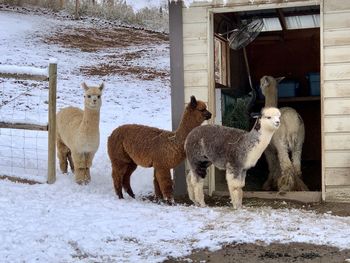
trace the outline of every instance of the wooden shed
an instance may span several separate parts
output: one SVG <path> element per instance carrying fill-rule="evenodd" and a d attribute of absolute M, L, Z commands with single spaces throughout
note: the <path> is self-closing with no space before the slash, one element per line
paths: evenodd
<path fill-rule="evenodd" d="M 350 202 L 350 1 L 338 0 L 226 0 L 198 1 L 194 0 L 188 7 L 181 1 L 171 1 L 169 5 L 173 128 L 177 126 L 181 116 L 183 107 L 192 94 L 206 102 L 214 117 L 210 122 L 225 125 L 225 115 L 231 101 L 248 97 L 253 88 L 258 94 L 252 110 L 259 110 L 263 105 L 263 100 L 259 95 L 259 80 L 264 75 L 271 75 L 275 77 L 287 77 L 286 87 L 291 88 L 291 92 L 279 98 L 279 106 L 289 106 L 295 108 L 304 119 L 306 132 L 302 158 L 302 169 L 304 180 L 310 190 L 309 192 L 289 192 L 283 198 L 310 201 L 322 201 Z M 262 20 L 265 28 L 245 47 L 234 50 L 230 47 L 229 35 L 242 25 L 255 19 Z M 255 167 L 248 173 L 245 196 L 268 197 L 277 198 L 276 193 L 261 191 L 261 185 L 268 172 L 263 156 Z M 224 174 L 210 166 L 207 188 L 209 194 L 221 194 L 227 191 Z M 185 193 L 185 165 L 175 169 L 175 193 L 180 194 Z"/>

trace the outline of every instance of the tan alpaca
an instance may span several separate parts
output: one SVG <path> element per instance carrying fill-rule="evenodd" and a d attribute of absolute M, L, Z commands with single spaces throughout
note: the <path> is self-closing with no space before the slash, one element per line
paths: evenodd
<path fill-rule="evenodd" d="M 81 84 L 85 91 L 84 96 L 84 111 L 75 107 L 68 107 L 61 110 L 57 113 L 57 133 L 56 137 L 57 147 L 57 152 L 61 171 L 67 174 L 68 162 L 69 161 L 71 168 L 75 175 L 75 181 L 79 184 L 85 184 L 90 182 L 90 166 L 91 168 L 93 158 L 99 146 L 99 142 L 100 138 L 99 131 L 100 112 L 102 91 L 104 87 L 103 83 L 96 87 L 90 87 L 83 83 Z"/>
<path fill-rule="evenodd" d="M 157 128 L 134 124 L 121 126 L 114 130 L 108 139 L 108 152 L 112 165 L 112 174 L 115 190 L 119 198 L 123 198 L 122 187 L 131 197 L 135 197 L 130 184 L 130 176 L 138 165 L 145 167 L 154 167 L 155 171 L 154 185 L 156 197 L 171 201 L 173 197 L 173 186 L 171 178 L 170 169 L 176 167 L 179 163 L 185 159 L 184 143 L 187 135 L 194 128 L 200 125 L 205 120 L 211 118 L 211 113 L 206 110 L 205 102 L 197 101 L 193 95 L 190 102 L 187 106 L 183 114 L 181 122 L 177 130 L 174 132 L 162 130 Z"/>
<path fill-rule="evenodd" d="M 288 107 L 280 108 L 281 114 L 281 124 L 279 129 L 275 132 L 269 145 L 265 151 L 265 154 L 269 169 L 269 173 L 267 181 L 263 185 L 263 190 L 294 191 L 304 191 L 309 189 L 307 187 L 301 179 L 302 175 L 301 168 L 301 157 L 305 134 L 305 127 L 302 119 L 295 109 Z M 276 79 L 270 76 L 263 76 L 260 81 L 260 85 L 265 98 L 265 107 L 277 107 L 278 99 L 278 84 L 283 78 Z"/>

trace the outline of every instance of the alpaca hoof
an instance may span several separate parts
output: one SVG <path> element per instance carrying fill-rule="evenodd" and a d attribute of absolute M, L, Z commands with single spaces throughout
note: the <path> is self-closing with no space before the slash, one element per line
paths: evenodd
<path fill-rule="evenodd" d="M 198 206 L 202 208 L 204 208 L 208 206 L 204 203 L 199 203 Z"/>
<path fill-rule="evenodd" d="M 175 202 L 173 198 L 169 198 L 171 199 L 166 199 L 164 200 L 165 204 L 170 205 L 170 206 L 175 205 Z"/>
<path fill-rule="evenodd" d="M 243 207 L 242 204 L 234 204 L 233 207 L 234 210 L 238 210 L 242 208 Z"/>
<path fill-rule="evenodd" d="M 90 181 L 84 180 L 76 180 L 76 183 L 80 185 L 85 185 L 89 184 Z"/>
<path fill-rule="evenodd" d="M 131 189 L 129 189 L 128 191 L 127 189 L 127 194 L 131 197 L 135 199 L 135 195 Z"/>

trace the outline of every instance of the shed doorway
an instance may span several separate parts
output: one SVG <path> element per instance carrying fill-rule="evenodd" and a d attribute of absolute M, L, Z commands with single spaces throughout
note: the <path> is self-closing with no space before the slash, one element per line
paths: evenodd
<path fill-rule="evenodd" d="M 320 6 L 313 6 L 294 7 L 223 13 L 214 13 L 213 37 L 214 41 L 214 71 L 216 102 L 216 123 L 241 129 L 250 130 L 254 122 L 249 116 L 249 112 L 258 112 L 264 106 L 265 100 L 260 90 L 260 78 L 265 75 L 285 78 L 278 87 L 279 92 L 278 103 L 279 108 L 288 106 L 294 108 L 303 119 L 305 127 L 305 138 L 301 160 L 303 180 L 310 190 L 309 195 L 312 200 L 321 198 L 322 179 L 321 170 L 321 116 L 320 93 Z M 268 167 L 264 156 L 262 156 L 255 167 L 248 171 L 246 181 L 245 192 L 259 197 L 262 193 L 262 186 L 268 175 Z M 255 20 L 262 21 L 263 26 L 257 35 L 249 44 L 240 46 L 236 49 L 230 48 L 230 34 L 243 25 Z M 227 194 L 227 188 L 224 171 L 215 169 L 214 194 Z M 295 192 L 292 196 L 300 196 L 300 192 Z"/>

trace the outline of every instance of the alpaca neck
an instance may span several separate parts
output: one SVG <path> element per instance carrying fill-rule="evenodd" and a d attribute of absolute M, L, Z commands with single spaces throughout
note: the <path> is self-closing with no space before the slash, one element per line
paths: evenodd
<path fill-rule="evenodd" d="M 100 114 L 100 110 L 98 109 L 90 109 L 86 107 L 85 107 L 82 121 L 79 128 L 81 132 L 88 133 L 94 133 L 99 130 L 99 124 Z"/>
<path fill-rule="evenodd" d="M 175 132 L 175 136 L 178 142 L 182 144 L 184 144 L 185 141 L 187 136 L 193 129 L 201 124 L 202 123 L 198 123 L 193 117 L 187 109 L 184 113 L 180 123 L 176 131 Z"/>
<path fill-rule="evenodd" d="M 265 95 L 265 107 L 277 107 L 278 101 L 278 96 L 277 87 L 274 87 L 270 89 L 269 90 Z"/>
<path fill-rule="evenodd" d="M 263 128 L 262 126 L 258 129 L 253 128 L 249 133 L 248 136 L 248 140 L 257 141 L 252 138 L 258 138 L 257 143 L 252 147 L 254 148 L 250 149 L 247 155 L 245 166 L 246 169 L 253 167 L 261 156 L 270 142 L 273 134 L 273 132 Z"/>

